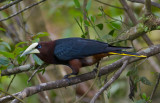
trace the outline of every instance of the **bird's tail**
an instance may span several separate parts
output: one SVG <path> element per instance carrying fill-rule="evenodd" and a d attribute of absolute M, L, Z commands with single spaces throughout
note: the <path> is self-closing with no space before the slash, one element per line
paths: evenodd
<path fill-rule="evenodd" d="M 125 51 L 113 51 L 115 52 L 110 52 L 107 54 L 114 55 L 119 55 L 128 56 L 141 57 L 148 57 L 144 55 L 139 55 L 139 54 Z"/>

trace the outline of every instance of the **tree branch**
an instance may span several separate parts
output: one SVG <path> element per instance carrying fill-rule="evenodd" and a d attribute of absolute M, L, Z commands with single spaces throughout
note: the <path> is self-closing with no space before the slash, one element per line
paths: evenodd
<path fill-rule="evenodd" d="M 143 38 L 148 44 L 152 44 L 151 40 L 147 37 L 149 36 L 145 37 L 146 36 L 143 35 L 149 31 L 155 30 L 159 30 L 160 29 L 156 27 L 160 26 L 160 18 L 156 18 L 155 16 L 151 15 L 149 17 L 148 15 L 148 20 L 143 21 L 139 23 L 136 25 L 135 23 L 137 23 L 137 21 L 138 20 L 134 19 L 133 18 L 132 16 L 132 20 L 137 20 L 135 22 L 134 21 L 135 26 L 130 28 L 129 30 L 125 32 L 118 36 L 114 42 L 117 42 L 127 40 L 133 40 L 141 36 L 144 36 Z M 145 28 L 148 28 L 148 30 L 145 30 Z"/>
<path fill-rule="evenodd" d="M 147 26 L 149 29 L 149 31 L 147 30 L 146 32 L 145 29 L 143 29 L 145 32 L 142 32 L 140 36 L 139 34 L 140 37 L 141 35 L 143 39 L 147 44 L 148 46 L 152 46 L 153 44 L 149 37 L 145 34 L 150 31 L 150 30 L 157 29 L 157 28 L 160 24 L 160 18 L 156 18 L 155 16 L 151 14 L 152 15 L 148 15 L 148 19 L 142 22 L 142 24 L 144 24 L 146 25 L 142 27 L 146 28 Z M 137 20 L 133 13 L 134 12 L 129 12 L 128 9 L 130 9 L 130 8 L 125 0 L 120 0 L 121 4 L 125 7 L 125 10 L 128 15 L 129 16 L 133 23 L 135 26 L 136 24 L 138 25 L 141 23 L 137 24 Z M 160 62 L 160 54 L 157 54 L 156 57 Z M 154 26 L 152 24 L 159 24 Z M 131 19 L 131 18 L 135 18 L 133 19 Z M 138 37 L 138 35 L 136 36 Z M 133 40 L 132 38 L 131 40 Z M 157 21 L 154 21 L 155 20 Z"/>
<path fill-rule="evenodd" d="M 95 103 L 96 100 L 104 91 L 105 90 L 117 79 L 118 79 L 118 78 L 123 71 L 126 67 L 128 62 L 128 60 L 124 61 L 124 62 L 120 70 L 118 70 L 106 84 L 95 94 L 90 103 Z"/>
<path fill-rule="evenodd" d="M 113 5 L 108 4 L 98 0 L 95 0 L 95 1 L 103 4 L 114 8 L 120 9 L 124 9 L 125 8 L 115 6 Z"/>
<path fill-rule="evenodd" d="M 1 7 L 0 6 L 0 11 L 8 8 L 15 4 L 19 3 L 20 2 L 24 0 L 16 0 L 8 4 Z"/>
<path fill-rule="evenodd" d="M 88 16 L 86 8 L 88 0 L 84 0 L 83 3 L 83 9 L 82 7 L 83 11 L 83 17 L 84 21 L 87 20 L 87 14 Z M 87 25 L 84 25 L 85 31 L 85 32 L 87 35 L 86 36 L 88 40 L 90 37 L 89 33 L 89 29 Z"/>
<path fill-rule="evenodd" d="M 43 2 L 47 0 L 41 0 L 41 1 L 31 4 L 33 5 L 28 6 L 22 10 L 21 10 L 18 12 L 14 14 L 13 14 L 10 16 L 6 18 L 2 19 L 0 19 L 0 22 L 7 20 L 25 11 Z"/>
<path fill-rule="evenodd" d="M 160 74 L 159 72 L 157 79 L 156 84 L 152 92 L 150 98 L 150 102 L 152 100 L 153 96 L 155 93 L 160 81 Z M 148 102 L 147 101 L 147 103 L 148 103 Z"/>
<path fill-rule="evenodd" d="M 151 0 L 145 0 L 145 9 L 146 7 L 145 15 L 150 15 L 151 13 Z"/>
<path fill-rule="evenodd" d="M 127 0 L 131 2 L 132 2 L 145 4 L 145 0 Z M 159 8 L 160 8 L 160 4 L 158 3 L 152 2 L 151 0 L 151 5 L 156 7 Z"/>
<path fill-rule="evenodd" d="M 69 80 L 64 79 L 50 82 L 39 84 L 39 85 L 26 88 L 21 92 L 20 92 L 18 96 L 20 99 L 24 99 L 24 98 L 43 91 L 48 90 L 59 88 L 65 87 L 76 84 L 86 81 L 90 80 L 94 78 L 95 78 L 96 75 L 94 71 L 87 73 L 80 75 L 79 75 L 75 77 L 69 78 Z M 121 67 L 124 61 L 128 60 L 128 64 L 132 63 L 139 60 L 144 59 L 142 58 L 138 58 L 125 56 L 121 59 L 107 66 L 101 68 L 99 72 L 99 76 L 100 76 L 104 75 L 109 74 L 114 71 L 118 69 L 117 68 Z M 160 53 L 160 45 L 153 45 L 155 46 L 151 46 L 151 47 L 144 50 L 140 52 L 137 53 L 145 55 L 148 57 L 152 56 L 158 53 Z M 6 99 L 1 99 L 4 98 L 6 97 L 1 97 L 3 98 L 0 98 L 0 102 L 2 102 Z M 13 99 L 12 97 L 11 99 Z M 16 99 L 15 101 L 17 101 Z"/>
<path fill-rule="evenodd" d="M 1 71 L 1 76 L 6 76 L 16 74 L 23 72 L 29 71 L 34 65 L 35 64 L 27 64 L 25 65 L 21 65 L 23 66 L 16 67 L 12 69 L 8 69 L 4 70 Z"/>

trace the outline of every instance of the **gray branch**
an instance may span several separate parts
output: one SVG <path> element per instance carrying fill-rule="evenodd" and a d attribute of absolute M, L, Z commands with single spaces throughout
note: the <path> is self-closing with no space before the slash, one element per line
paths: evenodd
<path fill-rule="evenodd" d="M 145 0 L 127 0 L 131 2 L 132 2 L 145 4 Z M 159 8 L 160 8 L 160 4 L 158 3 L 152 2 L 151 0 L 151 5 L 156 7 Z"/>
<path fill-rule="evenodd" d="M 8 69 L 4 70 L 1 71 L 1 76 L 4 76 L 11 75 L 23 72 L 29 71 L 34 65 L 35 64 L 27 64 L 25 65 L 21 65 L 23 66 L 16 67 L 12 69 Z"/>
<path fill-rule="evenodd" d="M 10 16 L 6 18 L 2 19 L 0 19 L 0 22 L 7 20 L 25 11 L 43 2 L 47 0 L 41 0 L 41 1 L 34 3 L 29 6 L 28 6 L 22 10 L 21 10 L 18 12 L 14 14 L 13 14 Z"/>
<path fill-rule="evenodd" d="M 22 1 L 23 0 L 16 0 L 8 4 L 1 7 L 0 6 L 0 11 L 8 8 L 15 4 L 16 4 Z"/>

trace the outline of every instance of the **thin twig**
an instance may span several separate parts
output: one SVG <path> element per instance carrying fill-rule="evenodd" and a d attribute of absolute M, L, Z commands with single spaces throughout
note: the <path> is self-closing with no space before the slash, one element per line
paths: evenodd
<path fill-rule="evenodd" d="M 1 7 L 0 6 L 0 11 L 8 8 L 15 4 L 16 4 L 24 0 L 16 0 L 12 1 L 12 2 Z"/>
<path fill-rule="evenodd" d="M 6 18 L 2 19 L 0 19 L 0 22 L 7 20 L 25 11 L 43 2 L 47 0 L 41 0 L 41 1 L 31 4 L 33 5 L 28 6 L 22 10 L 21 10 L 18 12 L 14 14 L 13 14 L 10 16 Z"/>
<path fill-rule="evenodd" d="M 135 26 L 138 22 L 136 18 L 133 13 L 132 9 L 130 8 L 125 0 L 119 0 L 122 5 L 123 6 L 125 11 Z"/>
<path fill-rule="evenodd" d="M 150 15 L 151 13 L 151 0 L 145 0 L 145 6 L 146 12 L 145 10 L 145 15 Z"/>
<path fill-rule="evenodd" d="M 103 4 L 114 8 L 120 9 L 124 9 L 125 8 L 115 6 L 113 5 L 108 4 L 98 0 L 95 0 L 95 1 Z"/>
<path fill-rule="evenodd" d="M 84 36 L 85 33 L 82 27 L 82 25 L 80 25 L 79 21 L 75 18 L 74 18 L 81 30 Z"/>
<path fill-rule="evenodd" d="M 15 73 L 9 84 L 6 91 L 8 92 L 11 85 L 13 81 L 16 76 L 16 75 Z"/>
<path fill-rule="evenodd" d="M 150 101 L 151 101 L 153 97 L 153 96 L 155 93 L 160 81 L 160 74 L 159 72 L 157 79 L 156 84 L 151 94 L 149 102 Z"/>
<path fill-rule="evenodd" d="M 79 99 L 74 102 L 75 103 L 79 103 L 80 101 L 81 100 L 85 97 L 94 85 L 95 84 L 98 77 L 98 75 L 100 70 L 101 69 L 97 67 L 99 67 L 99 62 L 98 62 L 96 67 L 96 71 L 98 68 L 97 74 L 96 72 L 96 76 L 93 82 L 89 88 Z"/>
<path fill-rule="evenodd" d="M 95 103 L 95 101 L 104 91 L 105 90 L 117 79 L 118 79 L 118 78 L 123 71 L 126 67 L 128 63 L 128 60 L 124 61 L 124 62 L 121 68 L 119 69 L 121 70 L 118 70 L 106 84 L 95 94 L 90 103 Z"/>
<path fill-rule="evenodd" d="M 87 9 L 86 11 L 87 1 L 89 0 L 84 0 L 83 5 L 83 17 L 84 21 L 87 20 Z M 85 33 L 87 33 L 86 37 L 87 37 L 88 40 L 90 38 L 89 33 L 89 29 L 87 25 L 84 25 L 85 31 Z"/>
<path fill-rule="evenodd" d="M 20 101 L 23 103 L 24 103 L 24 101 L 18 98 L 14 95 L 7 93 L 9 92 L 2 91 L 0 88 L 0 91 L 6 94 L 11 96 Z"/>
<path fill-rule="evenodd" d="M 39 70 L 46 64 L 43 64 L 41 65 L 35 70 L 27 81 L 28 84 L 33 77 L 38 71 Z"/>

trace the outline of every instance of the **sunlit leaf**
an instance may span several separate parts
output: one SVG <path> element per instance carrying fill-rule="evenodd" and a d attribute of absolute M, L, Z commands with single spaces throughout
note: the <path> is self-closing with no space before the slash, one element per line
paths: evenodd
<path fill-rule="evenodd" d="M 5 31 L 3 32 L 7 31 L 5 29 L 0 27 L 0 31 Z"/>
<path fill-rule="evenodd" d="M 37 64 L 42 65 L 43 63 L 44 62 L 40 59 L 34 54 L 32 56 L 34 60 Z"/>
<path fill-rule="evenodd" d="M 94 22 L 96 21 L 96 17 L 95 16 L 91 16 L 91 21 Z"/>
<path fill-rule="evenodd" d="M 33 39 L 38 38 L 46 36 L 49 36 L 49 33 L 45 32 L 41 32 L 39 33 L 38 33 L 31 38 Z"/>
<path fill-rule="evenodd" d="M 147 97 L 145 93 L 143 93 L 142 96 L 142 98 L 146 100 Z"/>
<path fill-rule="evenodd" d="M 90 9 L 92 0 L 90 0 L 87 2 L 86 9 L 88 11 Z"/>
<path fill-rule="evenodd" d="M 14 59 L 12 58 L 14 58 L 14 54 L 9 52 L 4 51 L 0 51 L 0 54 L 8 58 Z"/>
<path fill-rule="evenodd" d="M 90 26 L 89 22 L 86 20 L 84 21 L 85 25 Z"/>
<path fill-rule="evenodd" d="M 34 38 L 36 39 L 32 40 L 32 43 L 39 42 L 41 40 L 38 38 Z"/>
<path fill-rule="evenodd" d="M 83 17 L 82 19 L 81 15 L 79 19 L 81 24 L 83 23 Z"/>
<path fill-rule="evenodd" d="M 26 42 L 20 42 L 16 44 L 15 47 L 15 48 L 23 44 L 28 43 Z"/>
<path fill-rule="evenodd" d="M 103 28 L 103 24 L 101 23 L 96 25 L 101 31 Z"/>
<path fill-rule="evenodd" d="M 79 0 L 74 0 L 74 2 L 77 8 L 80 8 L 80 5 Z"/>
<path fill-rule="evenodd" d="M 16 47 L 13 52 L 15 57 L 21 54 L 27 47 L 28 46 L 23 46 L 25 47 Z"/>

